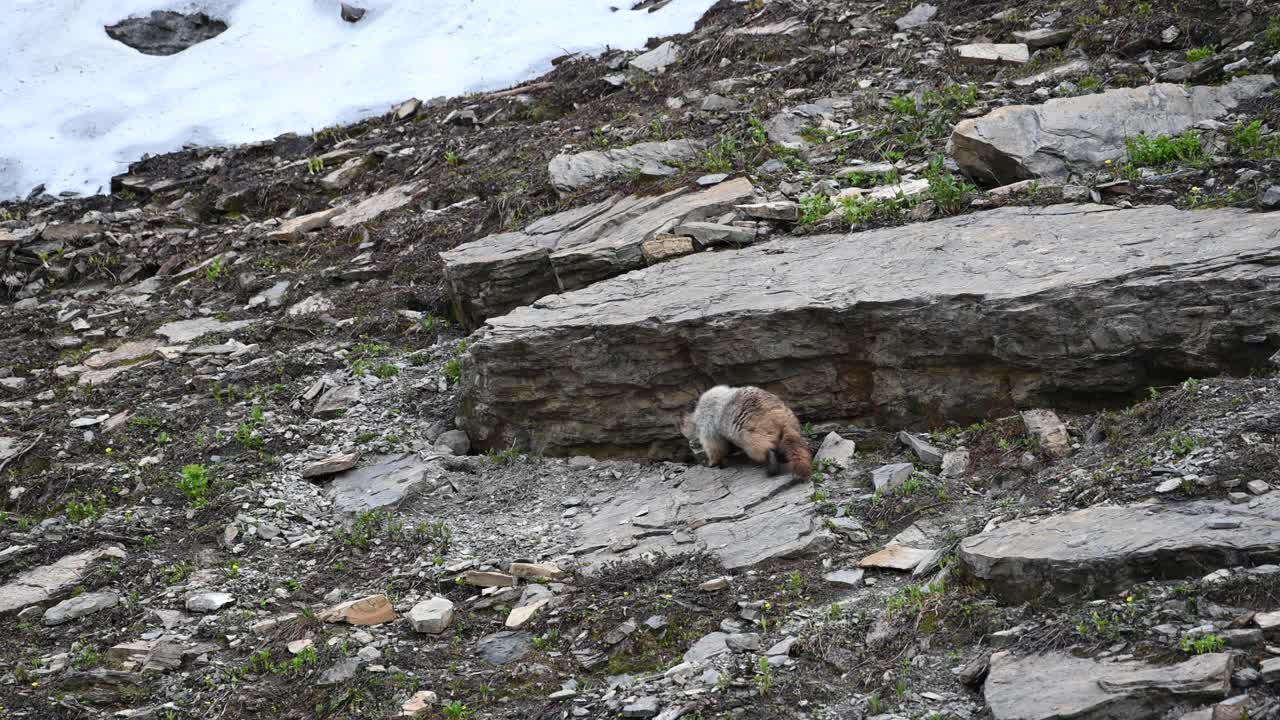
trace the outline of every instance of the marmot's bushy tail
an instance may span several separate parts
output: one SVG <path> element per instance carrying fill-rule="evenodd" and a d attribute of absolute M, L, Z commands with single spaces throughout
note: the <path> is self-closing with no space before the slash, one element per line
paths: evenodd
<path fill-rule="evenodd" d="M 787 428 L 782 431 L 780 442 L 784 455 L 791 464 L 793 479 L 806 481 L 810 479 L 812 468 L 812 457 L 807 441 L 803 435 L 791 428 Z"/>

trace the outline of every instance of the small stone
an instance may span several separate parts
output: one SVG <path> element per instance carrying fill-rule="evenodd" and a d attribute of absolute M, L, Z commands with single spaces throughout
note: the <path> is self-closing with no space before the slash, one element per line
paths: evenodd
<path fill-rule="evenodd" d="M 955 47 L 961 61 L 969 64 L 978 65 L 1000 64 L 1007 65 L 1025 65 L 1029 60 L 1029 51 L 1027 45 L 1020 43 L 1013 44 L 1007 43 L 972 43 Z"/>
<path fill-rule="evenodd" d="M 647 696 L 638 698 L 633 702 L 624 706 L 622 710 L 622 717 L 627 718 L 650 718 L 656 716 L 659 711 L 659 700 L 655 697 Z"/>
<path fill-rule="evenodd" d="M 228 593 L 218 592 L 207 592 L 190 595 L 185 602 L 186 609 L 193 612 L 209 613 L 216 612 L 225 606 L 234 602 L 234 597 Z"/>
<path fill-rule="evenodd" d="M 903 431 L 898 434 L 898 440 L 908 447 L 920 460 L 924 465 L 936 469 L 942 466 L 944 454 L 942 450 L 908 432 Z"/>
<path fill-rule="evenodd" d="M 884 494 L 890 493 L 908 480 L 914 471 L 914 466 L 909 463 L 899 463 L 882 466 L 872 472 L 872 480 L 875 490 Z"/>
<path fill-rule="evenodd" d="M 930 21 L 937 14 L 937 8 L 928 3 L 915 6 L 906 14 L 895 20 L 895 25 L 899 31 L 904 31 L 922 26 Z"/>
<path fill-rule="evenodd" d="M 323 672 L 317 681 L 317 685 L 328 686 L 345 683 L 354 677 L 360 666 L 360 660 L 355 657 L 348 657 L 340 660 Z"/>
<path fill-rule="evenodd" d="M 1262 495 L 1270 491 L 1271 487 L 1267 482 L 1260 480 L 1251 480 L 1246 485 L 1246 490 L 1254 495 Z"/>
<path fill-rule="evenodd" d="M 753 218 L 760 219 L 779 220 L 789 222 L 794 222 L 798 220 L 800 211 L 797 203 L 789 201 L 776 201 L 774 202 L 758 203 L 737 205 L 736 209 Z"/>
<path fill-rule="evenodd" d="M 350 5 L 344 2 L 340 3 L 340 13 L 343 20 L 350 23 L 356 23 L 365 15 L 366 9 L 356 6 Z"/>
<path fill-rule="evenodd" d="M 704 98 L 701 104 L 701 109 L 705 112 L 731 112 L 739 109 L 741 105 L 738 101 L 715 94 L 711 94 Z"/>
<path fill-rule="evenodd" d="M 444 632 L 452 624 L 454 605 L 450 600 L 442 597 L 436 597 L 416 603 L 406 616 L 415 631 L 422 633 L 437 634 Z"/>
<path fill-rule="evenodd" d="M 641 246 L 641 252 L 645 259 L 651 263 L 691 254 L 697 251 L 693 239 L 687 236 L 661 234 L 651 239 L 644 241 Z"/>
<path fill-rule="evenodd" d="M 427 715 L 438 702 L 438 698 L 436 693 L 431 691 L 424 690 L 417 692 L 404 702 L 401 708 L 400 717 L 411 718 Z"/>
<path fill-rule="evenodd" d="M 372 625 L 386 623 L 395 620 L 397 616 L 388 598 L 384 595 L 378 594 L 342 603 L 321 611 L 317 616 L 321 621 L 332 623 L 344 622 L 353 625 Z"/>
<path fill-rule="evenodd" d="M 730 578 L 726 576 L 722 576 L 714 579 L 703 582 L 700 586 L 700 590 L 704 592 L 714 592 L 726 589 L 730 586 Z"/>
<path fill-rule="evenodd" d="M 785 172 L 788 168 L 786 163 L 776 158 L 771 158 L 760 165 L 757 169 L 760 173 L 768 175 L 773 175 Z"/>
<path fill-rule="evenodd" d="M 741 652 L 753 652 L 758 651 L 761 647 L 761 641 L 759 633 L 735 633 L 727 635 L 725 639 L 726 644 L 730 649 Z"/>
<path fill-rule="evenodd" d="M 1274 209 L 1280 206 L 1280 186 L 1276 185 L 1272 185 L 1263 192 L 1258 201 L 1259 206 L 1266 209 Z"/>
<path fill-rule="evenodd" d="M 470 452 L 471 444 L 470 439 L 465 431 L 455 429 L 444 432 L 439 436 L 435 442 L 435 449 L 442 452 L 447 452 L 452 455 L 457 456 L 465 456 Z"/>
<path fill-rule="evenodd" d="M 361 398 L 361 387 L 358 383 L 333 388 L 321 396 L 312 412 L 313 416 L 319 418 L 331 418 L 338 417 L 357 404 Z"/>
<path fill-rule="evenodd" d="M 1267 683 L 1273 683 L 1280 680 L 1280 657 L 1274 657 L 1263 660 L 1261 664 L 1260 672 L 1262 680 Z"/>
<path fill-rule="evenodd" d="M 632 620 L 627 620 L 610 630 L 603 638 L 604 643 L 608 645 L 616 645 L 631 636 L 638 628 L 637 624 Z"/>
<path fill-rule="evenodd" d="M 464 577 L 464 582 L 471 585 L 482 587 L 515 587 L 516 583 L 516 579 L 512 575 L 496 572 L 468 571 Z"/>
<path fill-rule="evenodd" d="M 845 439 L 837 433 L 831 431 L 824 439 L 817 453 L 813 459 L 815 465 L 820 465 L 824 463 L 829 463 L 839 468 L 847 468 L 856 454 L 856 445 L 854 441 Z"/>
<path fill-rule="evenodd" d="M 696 181 L 699 186 L 708 187 L 721 183 L 729 178 L 729 174 L 725 173 L 717 173 L 700 176 Z"/>
<path fill-rule="evenodd" d="M 544 564 L 530 563 L 511 563 L 509 570 L 510 575 L 520 578 L 540 578 L 559 579 L 564 576 L 564 571 L 556 565 L 548 563 Z"/>
<path fill-rule="evenodd" d="M 1181 486 L 1181 480 L 1178 478 L 1170 478 L 1162 482 L 1155 488 L 1155 492 L 1162 494 L 1167 494 L 1178 490 Z"/>
<path fill-rule="evenodd" d="M 955 479 L 964 476 L 968 470 L 969 464 L 969 453 L 964 448 L 960 449 L 949 451 L 943 457 L 941 474 L 945 478 Z"/>
<path fill-rule="evenodd" d="M 1052 410 L 1044 409 L 1034 409 L 1022 412 L 1021 414 L 1027 433 L 1038 440 L 1041 451 L 1048 456 L 1055 459 L 1062 459 L 1071 453 L 1071 442 L 1069 434 L 1065 425 Z"/>
<path fill-rule="evenodd" d="M 824 580 L 836 585 L 852 588 L 858 588 L 862 587 L 865 573 L 863 569 L 853 569 L 851 570 L 840 570 L 828 573 L 823 576 Z"/>
<path fill-rule="evenodd" d="M 356 450 L 351 452 L 333 455 L 319 461 L 310 464 L 301 471 L 301 478 L 310 478 L 334 474 L 348 470 L 356 466 L 361 456 L 360 450 Z"/>
<path fill-rule="evenodd" d="M 487 662 L 496 665 L 504 665 L 519 660 L 533 651 L 532 637 L 528 632 L 505 630 L 482 637 L 476 644 L 476 650 L 481 658 Z"/>
<path fill-rule="evenodd" d="M 1065 44 L 1070 40 L 1075 31 L 1069 28 L 1056 29 L 1052 28 L 1041 28 L 1027 31 L 1015 31 L 1011 34 L 1018 42 L 1026 44 L 1031 49 L 1037 49 Z"/>
<path fill-rule="evenodd" d="M 550 598 L 541 598 L 527 605 L 520 606 L 512 609 L 505 622 L 505 627 L 513 629 L 520 628 L 536 615 L 542 608 L 550 602 Z"/>
<path fill-rule="evenodd" d="M 921 562 L 931 558 L 934 554 L 935 550 L 913 548 L 901 545 L 889 545 L 880 551 L 866 557 L 859 561 L 858 566 L 864 568 L 869 567 L 907 571 L 914 570 Z"/>
<path fill-rule="evenodd" d="M 1251 501 L 1251 497 L 1249 494 L 1242 492 L 1234 491 L 1228 493 L 1228 499 L 1233 504 L 1244 504 Z M 1175 482 L 1178 486 L 1182 485 L 1180 480 L 1174 480 L 1172 481 L 1166 481 L 1160 486 L 1162 487 L 1166 485 L 1170 482 Z"/>
<path fill-rule="evenodd" d="M 43 624 L 47 626 L 55 626 L 116 606 L 119 602 L 119 594 L 112 592 L 96 592 L 83 594 L 63 601 L 47 609 L 43 615 Z"/>

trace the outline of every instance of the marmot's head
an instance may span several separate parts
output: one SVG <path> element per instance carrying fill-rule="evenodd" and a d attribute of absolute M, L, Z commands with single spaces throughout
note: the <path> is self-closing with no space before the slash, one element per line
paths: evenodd
<path fill-rule="evenodd" d="M 697 400 L 690 400 L 678 417 L 677 427 L 686 439 L 691 440 L 697 435 L 696 429 L 695 414 L 698 402 Z"/>

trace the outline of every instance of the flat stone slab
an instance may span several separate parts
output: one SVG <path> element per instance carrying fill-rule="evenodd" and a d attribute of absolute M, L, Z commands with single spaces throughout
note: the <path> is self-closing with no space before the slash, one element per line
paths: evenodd
<path fill-rule="evenodd" d="M 1175 665 L 1157 666 L 1139 662 L 1104 662 L 1057 653 L 1017 657 L 1008 652 L 998 652 L 992 656 L 989 674 L 984 687 L 984 695 L 994 720 L 1157 720 L 1177 704 L 1224 699 L 1230 689 L 1232 658 L 1227 652 L 1199 655 Z"/>
<path fill-rule="evenodd" d="M 211 317 L 172 322 L 163 325 L 157 329 L 155 333 L 168 339 L 171 344 L 181 344 L 190 342 L 205 335 L 215 333 L 228 333 L 253 324 L 251 320 L 232 321 L 224 322 Z"/>
<path fill-rule="evenodd" d="M 1080 173 L 1102 166 L 1107 160 L 1119 162 L 1127 158 L 1126 140 L 1144 133 L 1150 136 L 1179 134 L 1206 120 L 1221 117 L 1238 106 L 1241 101 L 1265 94 L 1275 83 L 1271 74 L 1237 78 L 1224 85 L 1191 87 L 1167 83 L 1111 90 L 1101 93 L 1054 99 L 1039 105 L 1011 105 L 997 109 L 980 118 L 963 120 L 953 129 L 951 154 L 964 172 L 980 181 L 1002 185 L 1037 176 L 1065 182 L 1073 172 Z"/>
<path fill-rule="evenodd" d="M 1102 596 L 1138 581 L 1203 576 L 1209 569 L 1280 561 L 1280 495 L 1268 494 L 1249 504 L 1234 505 L 1228 501 L 1094 507 L 1031 521 L 1021 519 L 963 540 L 959 547 L 959 559 L 996 594 L 1013 602 L 1034 597 Z"/>
<path fill-rule="evenodd" d="M 621 148 L 600 151 L 594 150 L 573 154 L 558 154 L 548 164 L 551 183 L 559 191 L 566 192 L 626 174 L 631 171 L 662 166 L 668 162 L 681 162 L 693 159 L 703 152 L 706 144 L 700 141 L 682 139 L 658 142 L 644 142 Z"/>
<path fill-rule="evenodd" d="M 96 563 L 108 558 L 122 559 L 126 557 L 124 549 L 113 544 L 65 556 L 50 565 L 34 568 L 22 573 L 0 587 L 0 613 L 10 612 L 53 599 L 71 591 L 74 586 L 80 583 Z"/>
<path fill-rule="evenodd" d="M 717 555 L 726 569 L 745 568 L 778 558 L 793 557 L 827 548 L 833 540 L 816 514 L 811 482 L 793 482 L 789 474 L 768 477 L 762 468 L 745 466 L 720 469 L 696 466 L 668 481 L 657 475 L 639 482 L 631 490 L 602 504 L 600 511 L 585 518 L 577 534 L 583 545 L 576 549 L 588 573 L 611 561 L 632 559 L 658 550 L 670 554 L 705 550 Z"/>
<path fill-rule="evenodd" d="M 444 471 L 438 463 L 420 460 L 415 454 L 373 456 L 370 463 L 335 475 L 327 491 L 337 512 L 356 513 L 386 507 L 397 506 L 412 494 L 442 476 Z"/>
<path fill-rule="evenodd" d="M 130 362 L 144 359 L 150 356 L 163 346 L 162 341 L 151 339 L 127 342 L 108 352 L 94 354 L 84 360 L 84 365 L 91 369 L 101 369 L 117 363 Z"/>
<path fill-rule="evenodd" d="M 604 201 L 542 218 L 521 231 L 491 235 L 441 254 L 448 288 L 457 316 L 473 326 L 544 296 L 575 289 L 651 264 L 654 255 L 645 256 L 644 244 L 675 225 L 712 218 L 732 210 L 734 205 L 752 198 L 753 188 L 748 179 L 737 178 L 698 192 L 682 188 L 657 196 L 615 196 Z"/>
<path fill-rule="evenodd" d="M 1244 341 L 1280 326 L 1280 216 L 1231 209 L 1182 211 L 1164 205 L 1132 209 L 1066 204 L 1039 208 L 1009 207 L 954 218 L 846 235 L 781 238 L 738 250 L 695 254 L 548 298 L 490 320 L 464 357 L 460 412 L 463 426 L 477 449 L 507 448 L 513 443 L 544 454 L 669 458 L 689 451 L 674 422 L 682 406 L 714 382 L 759 385 L 782 396 L 804 420 L 915 429 L 929 423 L 972 422 L 1030 407 L 1073 408 L 1095 396 L 1113 397 L 1189 377 L 1263 369 L 1275 347 Z"/>

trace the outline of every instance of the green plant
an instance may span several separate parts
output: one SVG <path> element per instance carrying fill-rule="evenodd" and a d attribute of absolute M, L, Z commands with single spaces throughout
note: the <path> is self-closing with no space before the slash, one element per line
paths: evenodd
<path fill-rule="evenodd" d="M 1220 637 L 1215 634 L 1208 634 L 1198 637 L 1184 637 L 1181 644 L 1183 652 L 1196 655 L 1219 652 L 1225 647 L 1225 641 Z"/>
<path fill-rule="evenodd" d="M 461 340 L 455 348 L 453 355 L 446 363 L 444 371 L 451 384 L 456 384 L 460 382 L 462 374 L 462 356 L 468 348 L 467 340 Z"/>
<path fill-rule="evenodd" d="M 1185 456 L 1189 454 L 1200 446 L 1198 439 L 1186 432 L 1174 433 L 1170 438 L 1170 448 L 1176 456 L 1181 457 Z"/>
<path fill-rule="evenodd" d="M 831 197 L 823 193 L 817 193 L 802 198 L 800 202 L 801 215 L 799 219 L 800 224 L 810 224 L 823 218 L 835 209 Z"/>
<path fill-rule="evenodd" d="M 1186 58 L 1188 62 L 1195 63 L 1211 58 L 1216 54 L 1216 50 L 1211 45 L 1192 49 L 1186 52 Z"/>
<path fill-rule="evenodd" d="M 879 714 L 884 710 L 883 702 L 880 698 L 878 693 L 872 693 L 867 699 L 867 712 L 874 715 Z"/>
<path fill-rule="evenodd" d="M 761 696 L 766 697 L 771 689 L 773 680 L 771 671 L 767 657 L 760 657 L 758 661 L 758 667 L 755 679 L 756 685 Z"/>
<path fill-rule="evenodd" d="M 1269 21 L 1268 26 L 1264 32 L 1264 41 L 1272 48 L 1280 47 L 1280 15 L 1273 15 Z"/>
<path fill-rule="evenodd" d="M 976 187 L 962 180 L 958 180 L 953 174 L 946 169 L 942 156 L 937 156 L 930 163 L 930 167 L 925 173 L 929 186 L 928 192 L 938 209 L 945 214 L 953 214 L 957 212 L 963 207 L 967 194 L 976 191 Z"/>
<path fill-rule="evenodd" d="M 471 716 L 475 712 L 460 701 L 454 700 L 442 707 L 445 716 L 450 720 L 462 720 Z"/>
<path fill-rule="evenodd" d="M 453 151 L 447 151 L 444 155 L 444 159 L 447 164 L 452 167 L 457 167 L 462 163 L 462 159 L 460 155 Z"/>
<path fill-rule="evenodd" d="M 224 268 L 224 257 L 220 255 L 216 258 L 206 267 L 205 274 L 206 279 L 209 283 L 214 284 L 221 278 Z"/>
<path fill-rule="evenodd" d="M 224 573 L 227 578 L 237 578 L 240 574 L 240 564 L 236 561 L 231 561 L 224 567 Z"/>
<path fill-rule="evenodd" d="M 1126 145 L 1130 166 L 1135 168 L 1157 166 L 1176 161 L 1180 162 L 1197 163 L 1202 162 L 1205 157 L 1199 134 L 1195 131 L 1190 130 L 1176 136 L 1161 135 L 1153 137 L 1142 134 L 1126 140 Z"/>
<path fill-rule="evenodd" d="M 201 464 L 188 464 L 182 468 L 180 478 L 177 484 L 179 490 L 185 495 L 192 506 L 200 509 L 206 505 L 209 486 L 208 470 Z"/>
<path fill-rule="evenodd" d="M 307 161 L 308 175 L 315 175 L 321 173 L 325 167 L 325 163 L 322 157 L 310 157 Z"/>
<path fill-rule="evenodd" d="M 704 170 L 709 173 L 728 173 L 733 172 L 738 151 L 738 140 L 731 135 L 722 133 L 716 135 L 716 142 L 709 146 L 704 152 L 703 165 Z"/>
<path fill-rule="evenodd" d="M 374 369 L 374 375 L 382 379 L 388 379 L 397 376 L 401 371 L 399 366 L 393 363 L 383 363 Z"/>
<path fill-rule="evenodd" d="M 165 570 L 166 581 L 170 585 L 176 585 L 181 583 L 187 579 L 194 571 L 193 567 L 189 562 L 181 561 L 170 565 Z"/>
<path fill-rule="evenodd" d="M 95 520 L 106 510 L 107 502 L 105 497 L 101 491 L 97 491 L 91 494 L 69 500 L 65 509 L 65 513 L 69 521 L 73 523 L 79 523 L 86 520 Z"/>

